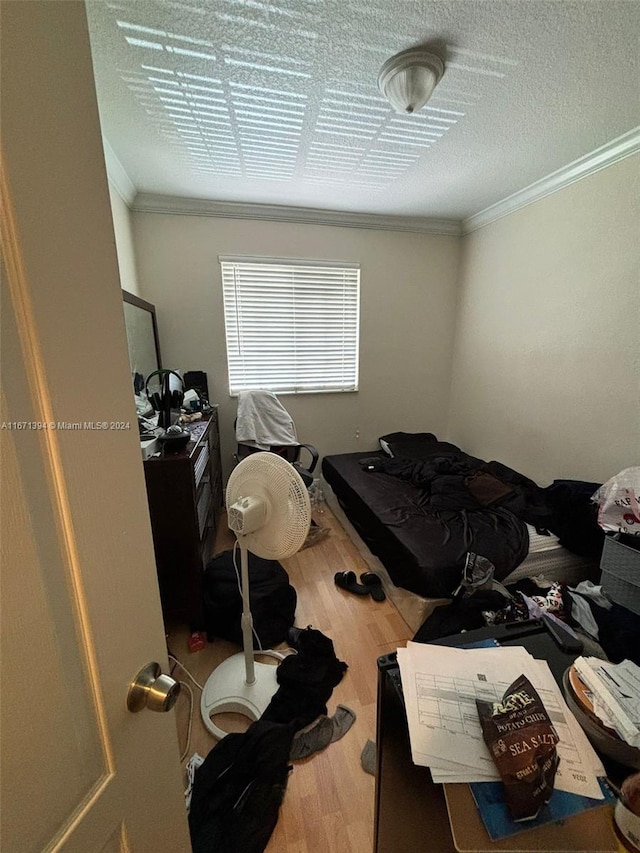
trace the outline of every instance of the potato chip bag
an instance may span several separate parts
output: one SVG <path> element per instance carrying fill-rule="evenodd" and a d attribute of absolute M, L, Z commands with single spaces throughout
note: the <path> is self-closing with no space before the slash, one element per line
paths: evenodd
<path fill-rule="evenodd" d="M 514 821 L 525 821 L 535 818 L 543 805 L 548 802 L 552 794 L 556 771 L 559 761 L 556 748 L 558 735 L 538 694 L 526 676 L 521 675 L 509 686 L 500 702 L 476 701 L 484 739 L 499 772 L 504 786 L 506 801 Z"/>

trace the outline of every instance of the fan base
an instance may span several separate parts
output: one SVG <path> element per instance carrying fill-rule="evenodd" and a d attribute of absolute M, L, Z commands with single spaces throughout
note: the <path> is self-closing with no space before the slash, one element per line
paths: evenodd
<path fill-rule="evenodd" d="M 211 714 L 238 713 L 255 721 L 259 719 L 265 711 L 278 687 L 276 675 L 277 665 L 260 663 L 256 658 L 266 656 L 282 661 L 285 655 L 272 650 L 254 652 L 255 682 L 247 685 L 244 653 L 238 653 L 224 660 L 213 672 L 205 683 L 201 698 L 201 714 L 205 726 L 216 738 L 221 739 L 229 733 L 219 728 L 211 719 Z"/>

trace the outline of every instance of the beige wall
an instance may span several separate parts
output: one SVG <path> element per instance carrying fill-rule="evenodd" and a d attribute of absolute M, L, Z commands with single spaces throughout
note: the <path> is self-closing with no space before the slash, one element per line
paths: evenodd
<path fill-rule="evenodd" d="M 395 430 L 444 432 L 448 412 L 459 238 L 339 227 L 144 213 L 134 213 L 133 222 L 140 285 L 144 298 L 156 304 L 163 365 L 185 370 L 202 369 L 208 373 L 211 400 L 220 404 L 223 462 L 228 472 L 235 445 L 232 428 L 237 403 L 228 394 L 219 254 L 239 254 L 353 261 L 361 264 L 360 390 L 356 393 L 287 396 L 282 400 L 296 421 L 300 440 L 314 443 L 322 454 L 375 449 L 379 435 Z"/>
<path fill-rule="evenodd" d="M 116 189 L 109 182 L 109 192 L 113 224 L 116 243 L 121 288 L 135 295 L 142 296 L 138 284 L 132 232 L 131 214 L 128 207 Z"/>
<path fill-rule="evenodd" d="M 640 304 L 638 180 L 640 157 L 635 155 L 464 237 L 463 242 L 449 437 L 474 454 L 503 461 L 544 484 L 562 477 L 601 481 L 640 460 L 640 415 L 639 398 Z"/>

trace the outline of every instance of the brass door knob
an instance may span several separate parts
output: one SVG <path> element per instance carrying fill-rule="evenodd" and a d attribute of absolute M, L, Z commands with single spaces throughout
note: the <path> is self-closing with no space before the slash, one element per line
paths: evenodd
<path fill-rule="evenodd" d="M 135 678 L 130 684 L 127 696 L 127 706 L 130 711 L 135 713 L 144 709 L 160 712 L 167 712 L 173 708 L 180 692 L 180 684 L 168 675 L 162 674 L 160 665 L 155 662 L 151 662 L 141 669 Z"/>

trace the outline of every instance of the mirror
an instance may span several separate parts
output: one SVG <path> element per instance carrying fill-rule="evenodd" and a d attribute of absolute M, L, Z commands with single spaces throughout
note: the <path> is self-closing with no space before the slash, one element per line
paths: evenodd
<path fill-rule="evenodd" d="M 141 298 L 123 290 L 123 304 L 128 345 L 134 390 L 137 395 L 144 390 L 144 383 L 148 375 L 161 368 L 161 362 L 155 311 L 155 307 Z"/>

